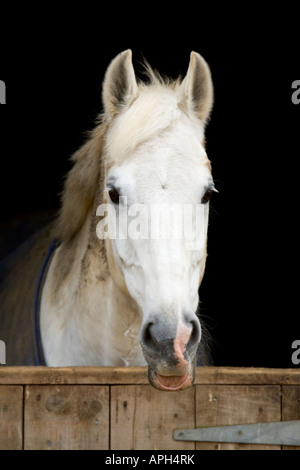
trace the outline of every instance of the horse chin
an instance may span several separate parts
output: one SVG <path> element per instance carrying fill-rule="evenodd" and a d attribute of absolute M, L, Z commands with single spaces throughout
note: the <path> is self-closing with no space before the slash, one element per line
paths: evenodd
<path fill-rule="evenodd" d="M 193 384 L 195 376 L 195 365 L 193 365 L 188 372 L 182 375 L 164 375 L 160 374 L 153 369 L 149 365 L 148 370 L 148 375 L 149 383 L 155 388 L 162 391 L 180 391 L 185 390 Z"/>

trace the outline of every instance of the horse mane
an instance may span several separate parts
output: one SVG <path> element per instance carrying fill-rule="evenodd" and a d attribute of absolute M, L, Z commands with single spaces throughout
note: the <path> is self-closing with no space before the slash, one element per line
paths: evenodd
<path fill-rule="evenodd" d="M 176 89 L 180 85 L 182 81 L 182 77 L 180 76 L 174 79 L 166 75 L 161 74 L 160 72 L 152 67 L 144 57 L 142 64 L 143 69 L 142 72 L 145 76 L 147 80 L 147 83 L 140 81 L 139 84 L 141 86 L 145 85 L 148 86 L 155 86 L 166 87 L 172 89 Z"/>
<path fill-rule="evenodd" d="M 57 220 L 55 230 L 55 234 L 58 240 L 67 242 L 72 240 L 83 224 L 87 214 L 93 206 L 95 196 L 98 185 L 100 185 L 103 174 L 101 170 L 102 165 L 103 145 L 106 128 L 105 123 L 100 121 L 99 125 L 89 132 L 89 138 L 75 154 L 70 158 L 73 165 L 66 177 L 61 199 L 61 208 Z"/>

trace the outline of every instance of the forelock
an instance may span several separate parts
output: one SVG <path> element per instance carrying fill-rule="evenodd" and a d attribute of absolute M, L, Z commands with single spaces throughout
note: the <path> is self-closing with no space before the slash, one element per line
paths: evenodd
<path fill-rule="evenodd" d="M 148 141 L 152 138 L 159 135 L 180 118 L 182 112 L 178 105 L 178 97 L 176 93 L 176 86 L 170 86 L 155 74 L 150 77 L 151 81 L 150 85 L 140 84 L 138 96 L 134 102 L 129 107 L 125 109 L 110 123 L 106 140 L 106 150 L 109 158 L 117 164 L 121 163 L 143 143 Z"/>

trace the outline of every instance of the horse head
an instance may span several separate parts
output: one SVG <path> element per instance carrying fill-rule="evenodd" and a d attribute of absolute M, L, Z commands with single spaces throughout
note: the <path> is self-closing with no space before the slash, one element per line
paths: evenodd
<path fill-rule="evenodd" d="M 201 327 L 197 312 L 199 300 L 198 291 L 204 272 L 206 259 L 206 242 L 210 199 L 215 189 L 211 173 L 211 166 L 205 150 L 204 131 L 213 103 L 213 88 L 208 65 L 199 54 L 192 52 L 187 73 L 184 79 L 171 82 L 164 80 L 147 65 L 150 84 L 138 83 L 131 60 L 131 50 L 120 53 L 110 64 L 105 75 L 103 87 L 104 119 L 108 123 L 104 149 L 105 163 L 104 188 L 104 201 L 110 219 L 103 219 L 98 230 L 100 237 L 106 222 L 110 220 L 115 230 L 112 236 L 104 237 L 110 271 L 118 288 L 133 299 L 141 315 L 140 344 L 149 368 L 149 380 L 152 385 L 161 390 L 183 390 L 192 384 L 196 361 L 196 353 L 201 337 Z"/>

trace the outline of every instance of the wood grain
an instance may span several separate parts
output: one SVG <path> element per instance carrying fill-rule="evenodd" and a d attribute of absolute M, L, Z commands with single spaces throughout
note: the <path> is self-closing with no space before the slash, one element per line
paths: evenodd
<path fill-rule="evenodd" d="M 24 431 L 25 449 L 40 450 L 52 449 L 59 450 L 66 449 L 85 450 L 101 450 L 109 448 L 109 388 L 105 386 L 71 386 L 67 385 L 51 386 L 27 385 L 25 391 L 25 424 Z"/>
<path fill-rule="evenodd" d="M 147 367 L 56 367 L 4 367 L 0 367 L 0 384 L 21 384 L 60 384 L 113 385 L 122 384 L 126 385 L 135 384 L 137 385 L 148 384 Z M 265 384 L 274 385 L 300 385 L 300 369 L 294 369 L 249 368 L 219 367 L 198 367 L 196 373 L 195 384 L 246 384 L 261 385 Z"/>
<path fill-rule="evenodd" d="M 181 442 L 173 440 L 173 433 L 174 429 L 182 427 L 195 427 L 194 398 L 195 389 L 193 388 L 177 393 L 171 393 L 157 391 L 150 386 L 136 385 L 138 386 L 115 386 L 111 388 L 111 450 L 129 449 L 142 450 L 182 450 L 195 449 L 195 442 Z"/>
<path fill-rule="evenodd" d="M 23 444 L 22 440 L 23 418 L 23 386 L 0 385 L 0 450 L 21 450 Z"/>
<path fill-rule="evenodd" d="M 281 421 L 281 407 L 280 386 L 270 386 L 242 385 L 236 386 L 228 385 L 200 385 L 196 387 L 196 427 L 205 426 L 217 426 L 277 421 Z M 280 446 L 255 445 L 230 443 L 212 443 L 200 442 L 196 444 L 196 450 L 264 450 L 269 449 L 276 450 L 280 450 Z"/>
<path fill-rule="evenodd" d="M 186 391 L 169 393 L 155 390 L 148 384 L 147 367 L 124 368 L 102 367 L 72 367 L 58 368 L 36 367 L 4 367 L 0 368 L 0 449 L 95 449 L 128 450 L 135 449 L 156 450 L 235 449 L 279 449 L 280 446 L 183 442 L 173 440 L 174 430 L 208 426 L 265 422 L 300 419 L 300 369 L 202 367 L 197 369 L 195 385 Z"/>

